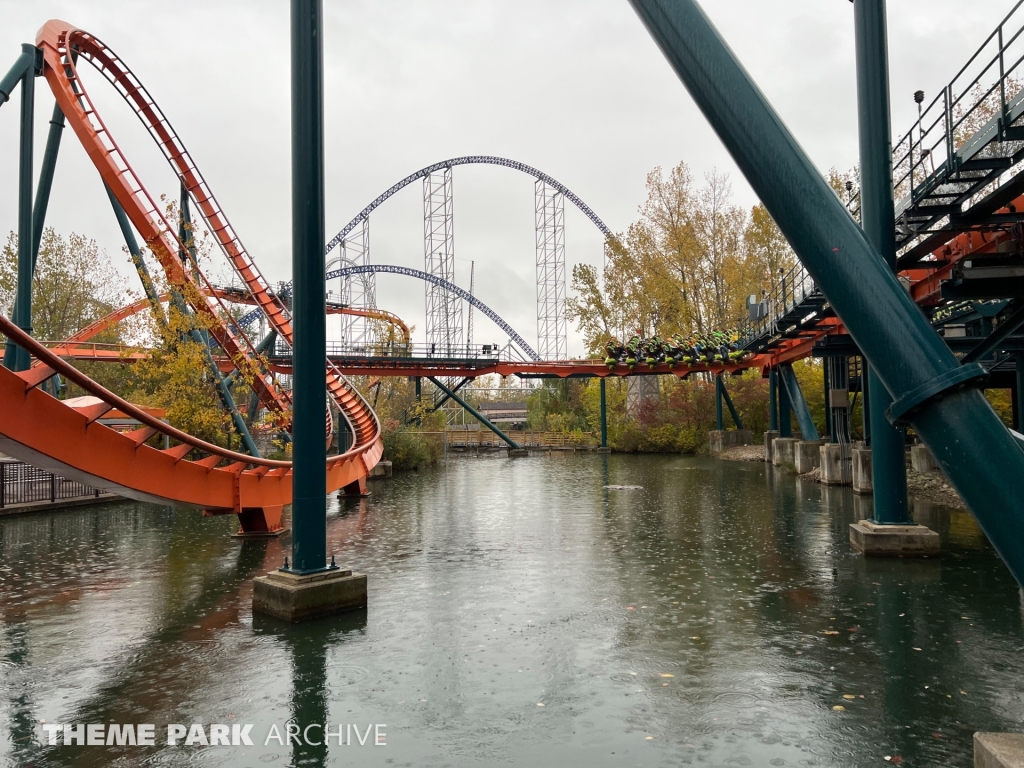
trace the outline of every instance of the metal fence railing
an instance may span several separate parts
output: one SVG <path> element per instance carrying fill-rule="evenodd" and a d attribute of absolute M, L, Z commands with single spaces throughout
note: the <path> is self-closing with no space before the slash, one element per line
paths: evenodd
<path fill-rule="evenodd" d="M 818 293 L 817 287 L 812 277 L 799 261 L 775 283 L 771 291 L 757 304 L 751 306 L 751 317 L 755 317 L 746 326 L 741 334 L 740 347 L 746 346 L 756 340 L 778 332 L 780 321 L 799 307 L 810 297 Z"/>
<path fill-rule="evenodd" d="M 10 506 L 39 502 L 53 502 L 92 496 L 99 497 L 102 492 L 83 483 L 66 479 L 50 472 L 16 460 L 0 460 L 0 509 Z"/>
<path fill-rule="evenodd" d="M 326 347 L 326 355 L 331 358 L 340 357 L 402 358 L 439 360 L 454 360 L 521 361 L 525 359 L 513 344 L 469 344 L 451 345 L 431 343 L 377 342 L 365 343 L 354 343 L 328 340 Z M 284 342 L 277 342 L 272 356 L 287 357 L 291 355 L 291 349 Z"/>
<path fill-rule="evenodd" d="M 919 118 L 906 133 L 893 141 L 893 184 L 897 218 L 904 212 L 921 205 L 922 214 L 942 219 L 958 211 L 965 192 L 972 196 L 978 193 L 978 182 L 998 185 L 1000 174 L 1010 168 L 1024 136 L 1016 123 L 1024 112 L 1024 66 L 1024 0 L 1018 0 L 1002 21 L 949 83 L 924 107 L 924 92 L 918 92 Z M 917 233 L 912 224 L 906 223 L 896 236 L 900 248 Z M 859 199 L 855 194 L 849 206 L 855 217 L 859 214 Z"/>

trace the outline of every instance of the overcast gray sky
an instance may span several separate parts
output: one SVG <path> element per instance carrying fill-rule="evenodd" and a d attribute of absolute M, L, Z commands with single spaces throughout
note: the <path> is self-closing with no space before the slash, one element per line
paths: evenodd
<path fill-rule="evenodd" d="M 697 177 L 716 168 L 731 175 L 736 203 L 751 206 L 754 195 L 624 0 L 327 0 L 325 33 L 328 239 L 381 192 L 406 175 L 435 161 L 466 154 L 497 154 L 535 166 L 572 189 L 618 232 L 635 219 L 648 170 L 687 161 Z M 289 78 L 288 3 L 284 0 L 143 1 L 0 0 L 0 69 L 5 71 L 47 18 L 62 18 L 102 39 L 135 71 L 172 122 L 263 272 L 273 281 L 290 277 Z M 846 0 L 704 0 L 703 6 L 820 169 L 852 167 L 857 151 L 851 3 Z M 505 169 L 485 166 L 454 169 L 456 281 L 468 288 L 470 259 L 476 261 L 476 294 L 532 342 L 536 337 L 532 178 Z M 1014 4 L 1008 0 L 891 0 L 889 9 L 894 131 L 904 132 L 915 115 L 912 91 L 924 88 L 930 101 Z M 120 253 L 122 241 L 97 174 L 71 132 L 66 130 L 47 221 L 60 231 L 88 234 L 119 262 L 127 285 L 138 281 Z M 423 268 L 421 185 L 417 182 L 371 216 L 372 261 Z M 166 165 L 124 103 L 85 66 L 85 82 L 117 140 L 153 195 L 178 191 Z M 0 110 L 0 233 L 16 228 L 17 96 Z M 423 287 L 407 277 L 378 277 L 378 303 L 423 330 Z M 600 262 L 602 237 L 583 215 L 566 207 L 567 263 Z M 37 81 L 36 163 L 40 161 L 52 99 L 43 81 Z M 476 341 L 498 340 L 502 334 L 478 316 Z M 570 333 L 570 354 L 583 351 L 576 334 Z"/>

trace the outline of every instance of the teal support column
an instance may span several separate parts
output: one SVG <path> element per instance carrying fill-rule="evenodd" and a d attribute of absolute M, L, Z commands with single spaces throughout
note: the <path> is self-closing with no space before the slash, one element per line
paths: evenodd
<path fill-rule="evenodd" d="M 825 424 L 825 437 L 831 443 L 837 443 L 836 429 L 834 428 L 832 412 L 831 410 L 830 371 L 831 358 L 822 358 L 823 380 L 824 402 Z"/>
<path fill-rule="evenodd" d="M 792 437 L 792 425 L 791 404 L 786 386 L 777 386 L 778 400 L 778 415 L 779 419 L 778 428 L 780 437 L 788 438 Z M 781 377 L 780 373 L 776 371 L 777 381 Z"/>
<path fill-rule="evenodd" d="M 159 295 L 148 269 L 126 213 L 108 186 L 104 182 L 104 187 L 112 206 L 131 258 L 142 283 L 144 292 L 150 304 L 151 312 L 159 327 L 163 328 L 167 321 L 164 315 Z"/>
<path fill-rule="evenodd" d="M 716 416 L 716 429 L 720 431 L 724 430 L 724 425 L 722 401 L 722 392 L 723 388 L 720 374 L 715 375 L 715 394 Z"/>
<path fill-rule="evenodd" d="M 508 444 L 512 449 L 519 449 L 522 447 L 504 433 L 495 425 L 470 405 L 442 383 L 436 377 L 428 377 L 431 382 L 473 416 L 482 424 Z"/>
<path fill-rule="evenodd" d="M 788 402 L 792 409 L 801 430 L 801 436 L 804 441 L 818 440 L 819 436 L 811 414 L 798 381 L 791 365 L 786 364 L 779 367 L 779 371 L 782 384 L 781 390 L 786 392 Z"/>
<path fill-rule="evenodd" d="M 1015 398 L 1017 419 L 1016 420 L 1016 430 L 1020 433 L 1024 433 L 1024 353 L 1018 352 L 1015 357 L 1016 379 L 1016 387 Z"/>
<path fill-rule="evenodd" d="M 15 324 L 27 333 L 32 334 L 32 288 L 34 271 L 32 177 L 33 171 L 33 134 L 35 65 L 36 47 L 29 44 L 22 44 L 23 54 L 31 54 L 33 63 L 24 70 L 21 80 L 21 113 L 19 159 L 18 240 L 18 275 L 14 310 L 12 319 Z M 14 371 L 23 371 L 30 367 L 31 359 L 27 351 L 8 343 L 5 353 L 5 366 Z"/>
<path fill-rule="evenodd" d="M 862 393 L 862 425 L 865 447 L 871 448 L 871 424 L 870 419 L 871 407 L 871 403 L 869 381 L 869 366 L 867 360 L 862 357 L 861 385 Z"/>
<path fill-rule="evenodd" d="M 777 373 L 775 369 L 771 368 L 768 375 L 769 389 L 769 431 L 777 431 L 779 428 L 778 401 Z"/>
<path fill-rule="evenodd" d="M 600 380 L 600 432 L 601 440 L 600 447 L 607 448 L 607 438 L 608 436 L 607 421 L 606 386 L 606 381 L 603 376 Z M 1017 367 L 1020 368 L 1020 362 Z"/>
<path fill-rule="evenodd" d="M 895 220 L 892 181 L 891 131 L 885 0 L 855 0 L 854 9 L 858 94 L 861 186 L 861 217 L 863 229 L 868 239 L 881 256 L 888 270 L 895 270 Z M 873 366 L 869 376 L 874 408 L 871 414 L 872 477 L 874 500 L 874 519 L 876 523 L 905 525 L 911 521 L 908 502 L 905 457 L 905 431 L 902 426 L 890 424 L 885 413 L 892 403 L 892 396 L 876 375 Z"/>
<path fill-rule="evenodd" d="M 22 80 L 26 71 L 36 63 L 36 50 L 34 46 L 23 44 L 21 54 L 10 69 L 0 81 L 0 107 L 8 100 L 13 90 Z"/>
<path fill-rule="evenodd" d="M 55 172 L 56 164 L 65 123 L 65 116 L 59 105 L 55 102 L 49 123 L 50 127 L 48 131 L 47 141 L 45 145 L 33 212 L 33 268 L 38 258 L 38 253 Z"/>
<path fill-rule="evenodd" d="M 420 424 L 421 422 L 421 418 L 419 414 L 422 401 L 422 378 L 418 376 L 414 377 L 415 395 L 414 405 L 416 410 L 416 415 L 413 419 L 413 423 Z"/>
<path fill-rule="evenodd" d="M 55 103 L 44 153 L 32 216 L 33 225 L 32 246 L 32 272 L 33 278 L 38 259 L 39 250 L 58 153 L 65 121 L 64 115 L 59 106 Z M 19 315 L 16 301 L 12 313 L 15 317 Z"/>
<path fill-rule="evenodd" d="M 300 574 L 326 570 L 326 449 L 324 437 L 326 319 L 323 105 L 323 0 L 291 0 L 292 222 L 292 257 L 293 279 L 292 311 L 293 329 L 293 454 L 292 571 Z"/>
<path fill-rule="evenodd" d="M 740 416 L 728 392 L 721 374 L 718 377 L 721 391 L 721 395 L 728 409 L 737 429 L 742 430 L 744 427 Z"/>
<path fill-rule="evenodd" d="M 471 377 L 465 377 L 452 389 L 456 393 L 473 380 Z M 435 412 L 444 406 L 444 404 L 451 398 L 447 395 L 445 395 L 440 400 L 435 403 L 431 410 Z"/>

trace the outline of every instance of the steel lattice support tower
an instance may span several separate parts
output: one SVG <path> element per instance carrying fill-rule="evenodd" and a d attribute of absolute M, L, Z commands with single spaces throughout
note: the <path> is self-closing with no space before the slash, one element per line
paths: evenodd
<path fill-rule="evenodd" d="M 425 176 L 423 182 L 425 272 L 449 282 L 455 283 L 453 219 L 452 169 L 447 167 L 442 170 Z M 462 307 L 459 298 L 443 287 L 427 283 L 426 288 L 426 329 L 427 343 L 431 345 L 437 354 L 450 354 L 459 350 L 463 343 Z"/>
<path fill-rule="evenodd" d="M 375 308 L 375 275 L 368 273 L 356 276 L 342 276 L 339 280 L 339 301 L 353 308 Z M 351 232 L 342 243 L 341 266 L 364 266 L 370 264 L 369 217 L 361 222 L 359 227 Z M 376 341 L 373 321 L 358 316 L 341 315 L 341 332 L 342 340 L 346 345 L 361 346 Z"/>
<path fill-rule="evenodd" d="M 560 191 L 543 180 L 536 180 L 535 185 L 535 202 L 538 352 L 544 360 L 567 359 L 567 342 L 565 312 L 566 284 L 564 222 L 564 196 Z"/>

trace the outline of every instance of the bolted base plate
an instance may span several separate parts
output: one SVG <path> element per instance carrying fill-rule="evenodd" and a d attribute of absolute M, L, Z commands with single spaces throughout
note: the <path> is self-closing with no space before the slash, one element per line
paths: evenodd
<path fill-rule="evenodd" d="M 862 520 L 850 525 L 850 542 L 854 549 L 868 556 L 925 556 L 938 555 L 940 550 L 940 539 L 937 533 L 922 525 L 879 525 L 869 520 Z"/>
<path fill-rule="evenodd" d="M 367 605 L 367 577 L 363 574 L 355 574 L 348 570 L 332 570 L 306 575 L 300 575 L 282 571 L 274 571 L 264 576 L 255 578 L 253 586 L 253 611 L 273 616 L 293 623 L 363 607 Z"/>
<path fill-rule="evenodd" d="M 253 531 L 247 532 L 239 530 L 238 532 L 231 534 L 231 538 L 246 539 L 256 539 L 275 538 L 291 531 L 287 526 L 274 531 Z"/>

